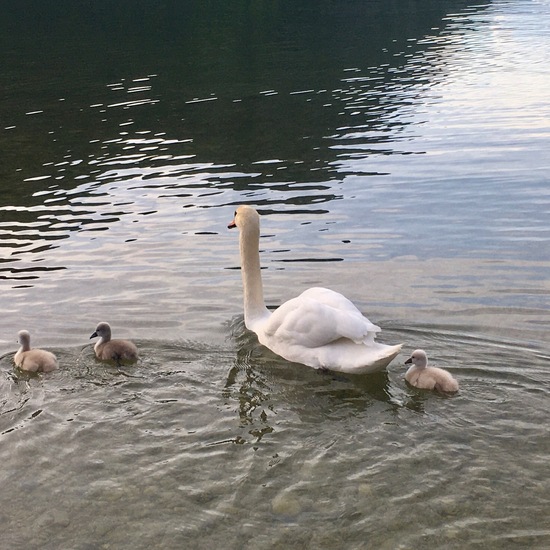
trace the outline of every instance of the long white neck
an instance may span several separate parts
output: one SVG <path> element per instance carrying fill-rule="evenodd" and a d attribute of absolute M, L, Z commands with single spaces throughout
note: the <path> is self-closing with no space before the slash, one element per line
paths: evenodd
<path fill-rule="evenodd" d="M 259 250 L 259 226 L 254 224 L 250 224 L 241 228 L 239 240 L 240 247 L 241 267 L 244 295 L 244 309 L 245 325 L 250 329 L 254 321 L 269 314 L 264 302 Z"/>

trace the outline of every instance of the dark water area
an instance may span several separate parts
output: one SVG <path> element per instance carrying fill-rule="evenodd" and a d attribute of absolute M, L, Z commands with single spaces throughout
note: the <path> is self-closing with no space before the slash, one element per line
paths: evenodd
<path fill-rule="evenodd" d="M 23 169 L 23 175 L 36 174 L 45 158 L 102 158 L 104 142 L 113 138 L 113 128 L 125 128 L 130 135 L 162 133 L 181 142 L 179 154 L 193 154 L 198 162 L 231 163 L 249 171 L 253 162 L 275 159 L 299 162 L 300 172 L 310 171 L 315 182 L 336 171 L 329 165 L 338 155 L 327 147 L 327 140 L 336 141 L 338 128 L 355 116 L 350 110 L 362 110 L 374 142 L 389 147 L 406 124 L 394 114 L 416 100 L 401 91 L 444 76 L 445 66 L 406 66 L 414 54 L 427 48 L 418 41 L 436 32 L 449 8 L 460 9 L 455 3 L 404 3 L 399 2 L 301 3 L 271 3 L 254 6 L 247 2 L 190 2 L 159 4 L 124 2 L 111 6 L 89 3 L 86 9 L 72 3 L 43 4 L 38 13 L 15 4 L 8 8 L 2 46 L 4 79 L 14 86 L 3 105 L 4 125 L 14 126 L 3 169 Z M 377 69 L 364 77 L 357 67 Z M 30 144 L 21 156 L 21 142 Z M 59 126 L 52 129 L 52 118 Z"/>
<path fill-rule="evenodd" d="M 547 2 L 372 1 L 340 2 L 3 2 L 0 23 L 0 428 L 3 493 L 0 520 L 5 548 L 315 548 L 547 548 L 550 544 L 547 468 L 550 344 L 550 192 L 549 7 Z M 243 324 L 237 234 L 226 229 L 237 204 L 256 205 L 262 216 L 261 256 L 267 305 L 276 306 L 311 286 L 325 286 L 344 293 L 381 329 L 380 342 L 405 345 L 386 372 L 362 376 L 328 374 L 284 361 L 259 345 Z M 419 346 L 460 381 L 460 392 L 451 398 L 412 388 L 404 380 L 406 357 Z M 95 361 L 89 337 L 100 320 L 110 321 L 115 337 L 133 338 L 141 351 L 138 365 L 118 367 Z M 28 375 L 13 367 L 17 331 L 30 330 L 33 344 L 56 352 L 61 368 L 48 375 Z"/>

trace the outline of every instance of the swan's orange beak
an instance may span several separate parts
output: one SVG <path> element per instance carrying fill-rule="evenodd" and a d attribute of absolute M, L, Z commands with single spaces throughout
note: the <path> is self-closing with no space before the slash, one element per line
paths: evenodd
<path fill-rule="evenodd" d="M 231 229 L 236 227 L 236 225 L 235 220 L 233 220 L 227 225 L 228 229 Z"/>

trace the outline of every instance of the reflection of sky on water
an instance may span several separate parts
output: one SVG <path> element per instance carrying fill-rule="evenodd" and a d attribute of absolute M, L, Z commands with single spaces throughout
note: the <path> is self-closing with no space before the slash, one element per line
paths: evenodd
<path fill-rule="evenodd" d="M 166 268 L 175 282 L 180 267 L 187 278 L 236 266 L 235 239 L 225 228 L 236 203 L 255 203 L 266 216 L 263 261 L 269 270 L 299 273 L 317 264 L 390 260 L 408 255 L 421 259 L 446 258 L 540 260 L 550 235 L 547 222 L 550 200 L 545 180 L 548 127 L 544 112 L 549 75 L 541 61 L 546 47 L 542 35 L 536 48 L 513 29 L 514 8 L 496 20 L 490 7 L 482 11 L 473 10 L 447 17 L 441 27 L 423 35 L 392 38 L 363 64 L 347 63 L 309 74 L 310 85 L 302 78 L 223 87 L 223 78 L 206 86 L 185 85 L 178 91 L 167 76 L 173 68 L 120 76 L 67 93 L 55 88 L 26 102 L 23 113 L 12 109 L 3 131 L 12 139 L 4 163 L 14 185 L 0 189 L 0 242 L 7 253 L 0 264 L 0 277 L 22 287 L 62 279 L 78 281 L 84 272 L 109 286 L 109 276 L 131 269 L 142 274 L 132 281 L 145 292 L 162 292 L 159 279 Z M 525 266 L 523 278 L 538 280 L 538 268 Z M 107 292 L 98 287 L 95 295 Z"/>

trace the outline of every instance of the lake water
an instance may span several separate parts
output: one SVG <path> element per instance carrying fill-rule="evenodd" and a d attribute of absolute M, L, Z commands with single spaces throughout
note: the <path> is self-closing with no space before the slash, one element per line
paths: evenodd
<path fill-rule="evenodd" d="M 164 2 L 118 2 L 115 6 L 17 3 L 3 9 L 0 38 L 0 278 L 2 313 L 0 320 L 1 547 L 13 549 L 194 548 L 271 549 L 550 548 L 549 416 L 550 348 L 550 68 L 550 3 L 541 0 L 476 3 L 441 1 L 414 3 L 376 0 L 368 2 Z M 243 328 L 237 233 L 226 229 L 237 204 L 254 204 L 262 214 L 261 250 L 266 300 L 273 307 L 310 286 L 321 285 L 343 292 L 382 329 L 380 341 L 405 347 L 384 373 L 360 376 L 326 374 L 276 358 Z M 460 381 L 460 393 L 448 398 L 412 388 L 404 382 L 404 359 L 419 346 Z M 115 336 L 132 338 L 142 351 L 138 365 L 118 368 L 96 362 L 89 337 L 100 320 L 110 321 Z M 33 345 L 53 350 L 61 361 L 58 372 L 29 377 L 13 368 L 17 331 L 29 329 Z"/>

